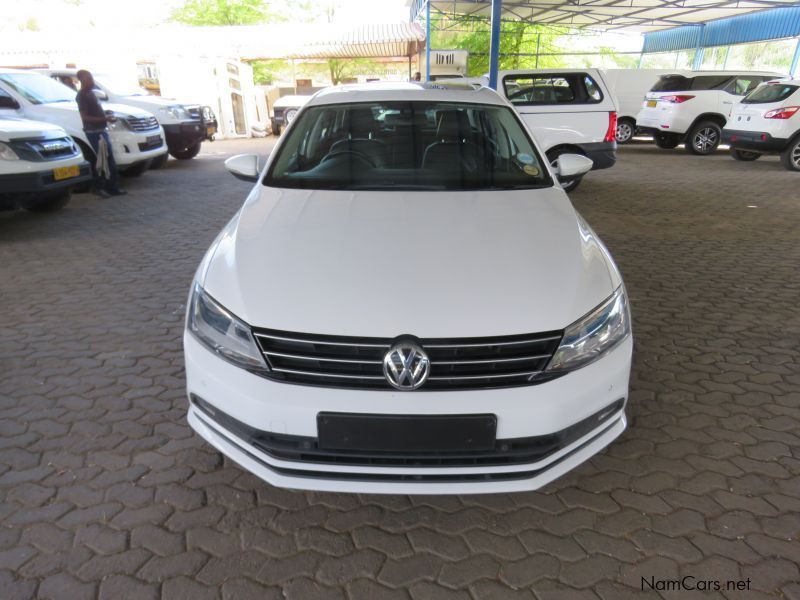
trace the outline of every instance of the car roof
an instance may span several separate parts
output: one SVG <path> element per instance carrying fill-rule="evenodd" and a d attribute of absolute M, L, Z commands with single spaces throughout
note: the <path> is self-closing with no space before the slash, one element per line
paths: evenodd
<path fill-rule="evenodd" d="M 494 91 L 484 87 L 476 89 L 472 86 L 453 82 L 433 82 L 429 83 L 411 82 L 374 82 L 366 84 L 348 84 L 325 88 L 312 97 L 306 106 L 377 101 L 413 101 L 458 102 L 507 106 L 507 101 Z"/>
<path fill-rule="evenodd" d="M 712 70 L 708 70 L 704 71 L 700 70 L 696 71 L 690 70 L 675 70 L 664 73 L 664 76 L 673 76 L 678 75 L 686 77 L 703 76 L 716 76 L 754 75 L 767 76 L 783 77 L 781 73 L 766 71 L 738 70 L 722 70 L 718 71 Z"/>

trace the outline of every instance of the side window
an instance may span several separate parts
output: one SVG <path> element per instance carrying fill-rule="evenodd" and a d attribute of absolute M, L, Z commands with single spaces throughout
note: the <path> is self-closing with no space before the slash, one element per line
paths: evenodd
<path fill-rule="evenodd" d="M 505 95 L 514 105 L 549 105 L 572 104 L 590 104 L 602 101 L 603 96 L 596 81 L 587 74 L 583 73 L 567 73 L 563 74 L 539 74 L 533 75 L 523 74 L 506 76 L 503 81 Z"/>
<path fill-rule="evenodd" d="M 541 76 L 527 77 L 523 76 L 511 79 L 506 78 L 504 82 L 507 96 L 512 103 L 519 104 L 555 104 L 573 102 L 577 96 L 565 77 L 555 76 Z"/>
<path fill-rule="evenodd" d="M 19 109 L 20 107 L 17 101 L 1 88 L 0 89 L 0 109 Z"/>
<path fill-rule="evenodd" d="M 603 96 L 596 82 L 587 74 L 584 78 L 584 83 L 588 96 L 592 101 L 596 102 L 600 102 Z"/>
<path fill-rule="evenodd" d="M 750 76 L 746 77 L 737 77 L 734 82 L 734 89 L 733 94 L 742 96 L 745 95 L 754 89 L 761 82 L 760 78 Z"/>

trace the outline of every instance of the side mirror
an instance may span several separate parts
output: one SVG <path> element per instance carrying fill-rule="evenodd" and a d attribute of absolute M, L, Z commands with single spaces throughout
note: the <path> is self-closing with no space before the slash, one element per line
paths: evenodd
<path fill-rule="evenodd" d="M 584 175 L 592 169 L 594 161 L 582 155 L 569 153 L 558 156 L 556 163 L 556 174 L 559 181 L 571 181 Z"/>
<path fill-rule="evenodd" d="M 0 95 L 0 109 L 15 109 L 13 110 L 21 109 L 19 103 L 14 99 L 9 96 Z"/>
<path fill-rule="evenodd" d="M 103 90 L 96 88 L 95 87 L 92 91 L 94 95 L 98 98 L 98 100 L 106 101 L 108 100 L 108 96 Z"/>
<path fill-rule="evenodd" d="M 234 177 L 245 181 L 254 182 L 258 180 L 259 173 L 258 156 L 251 154 L 242 154 L 228 158 L 224 163 L 226 168 Z"/>

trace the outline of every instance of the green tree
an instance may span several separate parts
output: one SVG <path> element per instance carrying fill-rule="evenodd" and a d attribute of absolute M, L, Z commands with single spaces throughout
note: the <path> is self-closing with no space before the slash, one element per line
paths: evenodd
<path fill-rule="evenodd" d="M 268 11 L 267 4 L 262 0 L 186 0 L 183 5 L 174 9 L 171 15 L 171 20 L 182 23 L 195 26 L 234 25 L 248 25 L 262 23 L 275 20 L 275 16 Z"/>

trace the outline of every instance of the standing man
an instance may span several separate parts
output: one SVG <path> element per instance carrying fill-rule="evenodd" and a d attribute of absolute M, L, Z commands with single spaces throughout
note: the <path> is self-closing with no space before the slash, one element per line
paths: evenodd
<path fill-rule="evenodd" d="M 76 97 L 84 130 L 97 159 L 94 166 L 95 176 L 94 185 L 95 193 L 105 198 L 123 195 L 128 193 L 118 187 L 118 173 L 107 129 L 107 123 L 114 122 L 117 118 L 106 115 L 93 91 L 94 87 L 93 75 L 88 70 L 79 70 L 76 75 L 81 84 L 80 90 Z"/>

